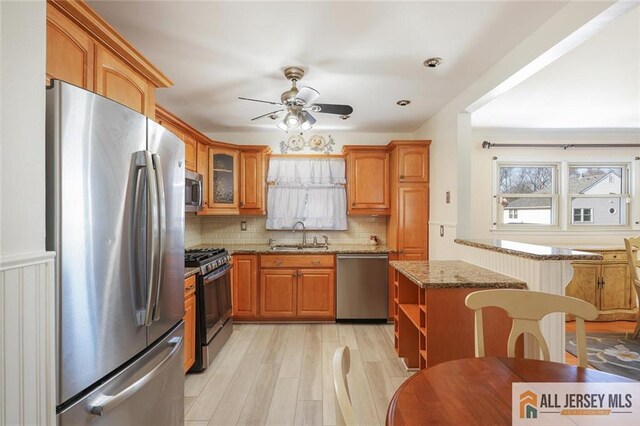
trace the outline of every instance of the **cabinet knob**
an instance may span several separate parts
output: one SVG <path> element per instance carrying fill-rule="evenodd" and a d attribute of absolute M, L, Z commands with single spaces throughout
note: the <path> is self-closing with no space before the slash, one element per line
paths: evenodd
<path fill-rule="evenodd" d="M 400 179 L 404 179 L 406 177 L 404 175 L 400 175 Z"/>
<path fill-rule="evenodd" d="M 354 202 L 352 202 L 352 206 L 355 206 L 357 204 Z"/>
<path fill-rule="evenodd" d="M 239 203 L 240 208 L 241 206 L 242 208 L 244 204 L 241 200 Z"/>

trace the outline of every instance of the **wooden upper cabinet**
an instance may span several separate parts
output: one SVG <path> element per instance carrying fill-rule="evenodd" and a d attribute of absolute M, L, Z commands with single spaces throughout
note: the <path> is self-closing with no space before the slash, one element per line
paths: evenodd
<path fill-rule="evenodd" d="M 185 134 L 183 139 L 185 146 L 185 166 L 187 170 L 196 171 L 197 167 L 197 142 L 191 135 Z"/>
<path fill-rule="evenodd" d="M 77 25 L 67 18 L 59 11 L 47 4 L 46 45 L 47 52 L 46 59 L 46 66 L 47 84 L 52 77 L 92 91 L 94 83 L 95 44 L 93 39 Z"/>
<path fill-rule="evenodd" d="M 196 172 L 203 176 L 202 188 L 203 200 L 203 209 L 201 213 L 205 214 L 208 210 L 209 190 L 208 192 L 209 184 L 208 172 L 209 168 L 209 145 L 199 142 L 197 143 L 196 166 Z"/>
<path fill-rule="evenodd" d="M 172 86 L 172 82 L 146 59 L 105 21 L 85 1 L 47 0 L 47 59 L 46 70 L 47 80 L 54 78 L 73 84 L 116 101 L 146 115 L 151 118 L 155 118 L 155 88 Z"/>
<path fill-rule="evenodd" d="M 428 146 L 398 146 L 398 178 L 400 183 L 421 182 L 429 182 L 429 163 Z"/>
<path fill-rule="evenodd" d="M 181 129 L 170 121 L 162 118 L 158 117 L 158 123 L 182 140 L 184 140 L 184 135 Z"/>
<path fill-rule="evenodd" d="M 210 214 L 237 214 L 239 205 L 238 189 L 239 185 L 238 172 L 239 154 L 237 150 L 233 150 L 220 148 L 210 148 L 209 151 L 208 177 L 209 181 L 208 190 L 209 191 L 208 204 Z"/>
<path fill-rule="evenodd" d="M 256 214 L 260 215 L 265 213 L 265 191 L 264 154 L 259 151 L 242 151 L 240 154 L 240 197 L 239 206 L 242 214 Z"/>
<path fill-rule="evenodd" d="M 114 100 L 139 112 L 153 118 L 155 117 L 155 88 L 149 85 L 147 80 L 105 48 L 99 45 L 96 47 L 96 76 L 95 91 L 99 94 Z"/>
<path fill-rule="evenodd" d="M 388 214 L 390 206 L 389 173 L 389 154 L 386 149 L 364 150 L 347 148 L 347 178 L 348 200 L 348 213 L 352 215 L 363 214 Z"/>

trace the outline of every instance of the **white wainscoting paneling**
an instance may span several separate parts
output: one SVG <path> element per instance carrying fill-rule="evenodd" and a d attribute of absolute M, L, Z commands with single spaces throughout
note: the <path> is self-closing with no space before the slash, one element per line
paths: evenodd
<path fill-rule="evenodd" d="M 0 425 L 55 425 L 55 349 L 55 300 L 54 253 L 47 252 L 35 254 L 0 258 L 0 355 Z"/>
<path fill-rule="evenodd" d="M 570 261 L 540 260 L 531 259 L 474 247 L 460 245 L 461 260 L 519 279 L 526 282 L 529 290 L 545 292 L 555 294 L 564 295 L 566 286 L 570 281 L 573 275 L 573 269 Z M 551 361 L 564 363 L 565 341 L 565 331 L 564 314 L 557 313 L 546 316 L 541 322 L 541 330 L 549 348 Z M 529 338 L 525 340 L 525 356 L 529 358 L 539 358 L 539 349 L 534 339 Z"/>

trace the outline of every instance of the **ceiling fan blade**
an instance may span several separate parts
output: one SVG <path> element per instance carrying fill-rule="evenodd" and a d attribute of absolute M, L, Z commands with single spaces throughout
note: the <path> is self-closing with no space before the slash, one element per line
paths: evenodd
<path fill-rule="evenodd" d="M 320 96 L 319 92 L 312 88 L 307 86 L 305 86 L 300 88 L 298 93 L 296 96 L 296 100 L 302 101 L 302 105 L 309 105 Z"/>
<path fill-rule="evenodd" d="M 353 108 L 349 105 L 327 104 L 314 104 L 311 106 L 314 111 L 317 109 L 312 107 L 320 108 L 316 112 L 333 114 L 344 115 L 349 115 L 353 112 Z"/>
<path fill-rule="evenodd" d="M 308 122 L 311 126 L 316 123 L 316 119 L 308 112 L 306 111 L 302 111 L 301 116 L 302 114 L 303 119 Z"/>
<path fill-rule="evenodd" d="M 250 101 L 265 103 L 269 104 L 278 105 L 282 105 L 282 104 L 277 102 L 267 101 L 255 99 L 242 97 L 238 97 L 238 99 Z"/>
<path fill-rule="evenodd" d="M 278 113 L 284 111 L 284 110 L 280 109 L 282 110 L 278 110 L 267 113 L 253 118 L 250 120 L 253 121 L 262 118 L 266 116 L 270 116 L 270 115 Z"/>

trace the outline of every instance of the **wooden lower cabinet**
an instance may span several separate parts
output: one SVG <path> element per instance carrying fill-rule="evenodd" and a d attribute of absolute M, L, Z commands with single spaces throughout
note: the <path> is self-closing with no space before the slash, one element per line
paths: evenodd
<path fill-rule="evenodd" d="M 260 279 L 260 316 L 264 318 L 291 318 L 296 316 L 297 270 L 291 269 L 262 269 Z"/>
<path fill-rule="evenodd" d="M 621 251 L 601 251 L 596 253 L 604 255 L 602 260 L 574 262 L 572 265 L 574 272 L 572 279 L 565 289 L 565 294 L 574 297 L 587 301 L 597 307 L 599 312 L 597 321 L 628 320 L 635 320 L 637 314 L 635 300 L 635 294 L 629 269 L 626 260 L 626 252 Z M 567 320 L 574 320 L 571 316 L 567 315 Z"/>
<path fill-rule="evenodd" d="M 185 300 L 184 304 L 185 308 L 185 313 L 183 317 L 184 323 L 184 342 L 183 369 L 186 373 L 191 367 L 195 361 L 195 332 L 196 310 L 195 288 L 196 276 L 192 276 L 185 280 Z"/>
<path fill-rule="evenodd" d="M 335 255 L 268 255 L 234 254 L 232 278 L 233 288 L 233 316 L 236 321 L 331 321 L 335 319 Z"/>
<path fill-rule="evenodd" d="M 232 304 L 233 308 L 233 315 L 235 319 L 248 318 L 256 318 L 258 309 L 257 304 L 258 283 L 257 268 L 257 255 L 233 255 L 233 261 L 232 282 L 233 288 L 232 292 L 233 296 Z"/>
<path fill-rule="evenodd" d="M 335 317 L 335 300 L 334 269 L 303 269 L 298 271 L 297 280 L 297 315 L 307 317 Z"/>

